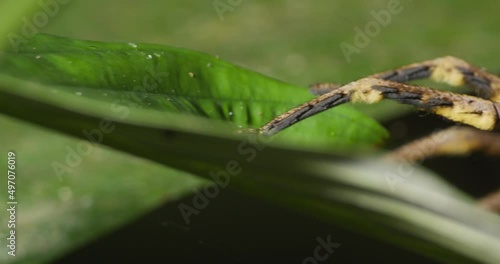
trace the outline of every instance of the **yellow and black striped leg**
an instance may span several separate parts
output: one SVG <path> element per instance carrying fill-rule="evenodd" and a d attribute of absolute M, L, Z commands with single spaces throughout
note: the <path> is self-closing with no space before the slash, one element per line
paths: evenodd
<path fill-rule="evenodd" d="M 377 85 L 373 79 L 378 79 L 382 81 L 403 82 L 425 78 L 430 78 L 439 82 L 444 82 L 454 86 L 466 84 L 474 88 L 476 93 L 479 97 L 500 103 L 500 77 L 486 72 L 471 65 L 463 60 L 449 56 L 412 64 L 395 69 L 371 75 L 367 78 L 343 86 L 332 83 L 319 83 L 311 86 L 311 91 L 320 96 L 277 117 L 261 128 L 260 133 L 271 135 L 303 119 L 340 104 L 350 101 L 358 101 L 370 103 L 376 102 L 378 98 L 375 92 L 369 92 L 370 88 L 360 86 L 365 85 Z M 477 103 L 473 97 L 462 96 L 438 91 L 429 88 L 419 87 L 431 91 L 420 91 L 415 95 L 412 90 L 406 93 L 399 88 L 404 88 L 405 86 L 399 86 L 398 91 L 393 93 L 386 89 L 383 97 L 414 105 L 426 109 L 431 108 L 436 113 L 458 122 L 462 122 L 487 130 L 491 129 L 491 121 L 485 121 L 483 117 L 492 113 L 485 113 L 478 104 L 485 102 L 488 109 L 492 103 L 484 101 Z M 447 105 L 439 104 L 432 106 L 433 100 L 432 95 L 440 95 L 446 98 Z M 360 93 L 354 93 L 355 90 L 363 90 L 362 93 L 368 93 L 375 96 L 363 101 L 363 96 L 351 96 L 346 90 L 350 90 L 355 95 L 360 95 Z M 476 122 L 472 121 L 474 115 L 482 121 Z M 494 105 L 494 109 L 498 117 L 498 105 Z M 395 88 L 395 83 L 385 86 Z M 455 104 L 452 99 L 459 99 Z M 466 109 L 473 111 L 467 113 Z M 406 86 L 409 87 L 417 87 L 419 86 Z"/>
<path fill-rule="evenodd" d="M 404 104 L 412 105 L 416 107 L 442 116 L 454 121 L 470 125 L 483 130 L 490 130 L 494 129 L 500 116 L 500 105 L 490 101 L 476 97 L 446 92 L 424 87 L 406 84 L 374 78 L 364 78 L 333 90 L 291 110 L 277 117 L 259 129 L 260 133 L 266 135 L 272 135 L 304 119 L 333 107 L 340 105 L 347 102 L 354 102 L 375 103 L 380 101 L 385 98 L 394 100 Z"/>
<path fill-rule="evenodd" d="M 400 82 L 405 82 L 417 79 L 428 78 L 438 82 L 443 82 L 453 86 L 468 85 L 475 89 L 475 94 L 482 98 L 500 102 L 500 78 L 483 70 L 471 65 L 462 59 L 450 56 L 430 60 L 401 67 L 397 69 L 375 74 L 369 77 L 378 78 Z"/>
<path fill-rule="evenodd" d="M 438 82 L 443 82 L 453 86 L 467 85 L 475 89 L 475 94 L 482 98 L 500 102 L 500 78 L 497 76 L 473 66 L 461 59 L 451 56 L 447 56 L 426 61 L 415 63 L 397 68 L 397 69 L 386 71 L 374 74 L 368 77 L 376 78 L 398 82 L 406 82 L 419 79 L 429 78 Z M 311 86 L 311 91 L 318 96 L 326 93 L 341 86 L 333 83 L 319 83 Z"/>

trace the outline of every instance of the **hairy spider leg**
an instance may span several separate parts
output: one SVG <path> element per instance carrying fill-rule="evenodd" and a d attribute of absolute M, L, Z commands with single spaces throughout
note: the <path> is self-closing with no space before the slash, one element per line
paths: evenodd
<path fill-rule="evenodd" d="M 500 103 L 500 79 L 498 76 L 491 74 L 472 65 L 461 59 L 449 56 L 448 56 L 411 64 L 395 69 L 374 74 L 367 77 L 378 78 L 398 82 L 406 82 L 419 79 L 429 78 L 437 82 L 443 82 L 453 86 L 467 85 L 474 88 L 476 95 L 484 99 L 489 99 Z M 343 86 L 335 83 L 318 83 L 310 86 L 312 94 L 321 95 Z"/>
<path fill-rule="evenodd" d="M 453 93 L 420 86 L 406 84 L 375 78 L 369 77 L 355 81 L 315 98 L 310 101 L 288 111 L 280 115 L 259 129 L 260 133 L 266 135 L 272 135 L 304 119 L 336 106 L 349 102 L 377 103 L 383 99 L 391 99 L 401 103 L 415 106 L 420 109 L 442 116 L 454 121 L 470 125 L 483 130 L 493 130 L 498 122 L 500 110 L 500 105 L 494 102 L 472 96 Z"/>

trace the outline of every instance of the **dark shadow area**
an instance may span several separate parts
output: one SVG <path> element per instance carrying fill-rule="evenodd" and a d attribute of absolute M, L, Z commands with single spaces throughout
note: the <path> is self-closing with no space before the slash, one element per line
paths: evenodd
<path fill-rule="evenodd" d="M 183 200 L 166 204 L 125 227 L 69 254 L 55 263 L 91 263 L 97 260 L 116 263 L 196 263 L 303 263 L 305 258 L 314 256 L 315 249 L 321 244 L 318 239 L 328 242 L 341 244 L 338 248 L 332 247 L 333 252 L 329 255 L 324 248 L 319 250 L 319 255 L 328 256 L 326 260 L 318 263 L 360 263 L 377 262 L 384 263 L 387 258 L 403 260 L 407 263 L 434 263 L 422 257 L 361 235 L 340 229 L 311 218 L 226 189 L 221 195 L 211 201 L 208 207 L 197 216 L 192 216 L 190 224 L 186 226 L 178 208 L 179 203 L 192 204 L 192 197 L 188 197 Z"/>

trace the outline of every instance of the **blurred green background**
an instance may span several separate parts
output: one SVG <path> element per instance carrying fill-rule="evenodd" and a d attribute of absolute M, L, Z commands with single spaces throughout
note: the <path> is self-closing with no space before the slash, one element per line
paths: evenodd
<path fill-rule="evenodd" d="M 499 1 L 401 1 L 402 13 L 392 15 L 390 23 L 380 31 L 360 53 L 351 55 L 352 61 L 348 64 L 340 48 L 342 41 L 353 45 L 356 27 L 363 29 L 367 23 L 374 20 L 370 12 L 387 9 L 388 0 L 361 1 L 303 1 L 281 0 L 274 1 L 252 0 L 243 1 L 220 16 L 214 5 L 217 1 L 172 0 L 168 1 L 152 0 L 137 1 L 127 0 L 74 0 L 62 6 L 60 12 L 40 31 L 80 39 L 164 44 L 188 48 L 217 55 L 223 59 L 284 81 L 306 87 L 311 83 L 327 81 L 345 83 L 370 74 L 410 63 L 446 55 L 453 55 L 494 72 L 500 71 L 497 54 L 500 43 L 500 18 L 496 13 L 500 6 Z M 4 116 L 0 116 L 0 155 L 6 155 L 8 150 L 16 151 L 18 159 L 18 188 L 19 212 L 18 261 L 38 262 L 64 253 L 73 247 L 138 217 L 139 213 L 191 192 L 191 188 L 202 182 L 196 178 L 135 157 L 105 148 L 95 148 L 71 173 L 65 174 L 61 180 L 56 177 L 51 164 L 55 161 L 63 163 L 70 148 L 76 148 L 79 140 Z M 380 106 L 358 108 L 382 120 L 388 120 L 409 109 L 385 102 Z M 1 252 L 0 262 L 13 260 Z M 220 0 L 225 4 L 238 1 Z M 5 214 L 0 214 L 0 220 L 5 221 Z M 45 256 L 37 261 L 33 256 Z M 95 225 L 89 231 L 88 223 Z"/>

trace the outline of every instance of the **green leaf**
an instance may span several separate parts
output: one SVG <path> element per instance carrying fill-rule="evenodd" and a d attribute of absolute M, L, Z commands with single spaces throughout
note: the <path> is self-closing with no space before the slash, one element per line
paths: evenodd
<path fill-rule="evenodd" d="M 156 137 L 139 133 L 124 137 L 114 132 L 109 135 L 100 130 L 100 124 L 92 125 L 79 116 L 66 116 L 65 111 L 110 118 L 136 124 L 147 123 L 162 127 L 166 124 L 193 132 L 232 135 L 236 127 L 258 127 L 276 115 L 311 97 L 306 89 L 299 88 L 224 62 L 213 56 L 187 50 L 156 45 L 103 43 L 73 40 L 46 35 L 37 35 L 17 51 L 11 50 L 1 56 L 0 63 L 1 82 L 8 88 L 15 89 L 1 96 L 5 103 L 1 112 L 86 139 L 89 134 L 95 142 L 99 137 L 97 133 L 102 133 L 105 142 L 110 138 L 120 146 L 129 141 Z M 84 215 L 68 208 L 61 212 L 74 216 L 58 220 L 59 225 L 72 226 L 72 230 L 68 235 L 55 238 L 51 247 L 61 249 L 52 253 L 59 254 L 69 249 L 63 245 L 75 247 L 113 227 L 123 224 L 161 200 L 165 193 L 172 199 L 202 183 L 179 173 L 165 172 L 170 177 L 164 180 L 150 179 L 146 184 L 137 178 L 119 179 L 104 177 L 92 178 L 91 183 L 83 183 L 74 175 L 79 175 L 76 167 L 66 167 L 65 158 L 44 165 L 52 168 L 51 172 L 57 175 L 44 185 L 48 193 L 67 192 L 69 186 L 80 185 L 72 190 L 73 195 L 85 200 L 89 197 L 110 202 L 118 198 L 115 194 L 120 188 L 115 181 L 126 181 L 143 187 L 127 191 L 127 196 L 120 198 L 128 204 L 128 211 L 120 210 L 120 206 L 113 207 L 112 214 L 121 216 L 110 221 L 108 216 L 110 209 L 98 202 L 92 207 L 93 217 Z M 283 136 L 282 142 L 303 143 L 317 142 L 317 147 L 337 147 L 341 145 L 370 144 L 380 141 L 386 132 L 376 123 L 348 107 L 324 116 L 326 125 L 312 119 L 302 130 L 309 130 L 303 134 L 300 129 L 286 131 L 292 136 Z M 179 160 L 173 152 L 170 166 L 180 169 L 196 166 L 200 171 L 211 167 L 188 160 Z M 46 245 L 33 238 L 27 246 L 34 255 L 44 254 Z M 21 178 L 26 189 L 39 189 L 41 184 Z M 36 215 L 36 195 L 32 200 L 26 199 L 28 211 Z M 54 219 L 44 218 L 35 225 L 39 228 L 53 225 Z M 82 142 L 76 142 L 67 146 L 65 152 L 77 151 Z M 161 151 L 144 150 L 148 153 L 164 157 Z M 47 85 L 35 85 L 29 82 L 19 82 L 18 78 Z M 351 130 L 346 131 L 336 124 L 336 120 Z M 49 202 L 45 211 L 52 211 L 51 206 L 58 203 Z M 222 151 L 218 145 L 210 145 L 212 150 Z M 11 92 L 20 96 L 16 99 L 8 97 Z M 224 127 L 217 126 L 215 120 L 223 121 Z M 50 110 L 52 105 L 63 108 L 56 111 Z M 157 188 L 166 182 L 171 188 Z M 126 152 L 138 154 L 135 148 Z M 339 137 L 331 137 L 333 132 L 339 133 Z M 147 199 L 143 197 L 146 192 L 151 194 Z M 361 128 L 352 123 L 357 120 Z M 70 219 L 82 219 L 80 223 Z M 72 177 L 67 177 L 70 168 Z M 149 200 L 141 204 L 136 201 Z M 117 174 L 101 172 L 105 175 Z M 87 231 L 92 224 L 92 232 Z M 45 104 L 38 108 L 41 101 Z M 204 118 L 191 119 L 196 116 Z M 232 125 L 227 127 L 228 120 Z"/>
<path fill-rule="evenodd" d="M 225 62 L 214 56 L 178 48 L 156 45 L 128 43 L 109 43 L 75 40 L 47 35 L 39 35 L 20 47 L 18 52 L 10 52 L 4 55 L 0 62 L 0 72 L 21 78 L 49 84 L 62 86 L 57 89 L 51 89 L 51 93 L 67 93 L 135 108 L 149 109 L 165 112 L 175 112 L 228 121 L 236 127 L 259 127 L 285 111 L 312 98 L 307 89 L 296 87 Z M 378 144 L 388 133 L 374 121 L 348 106 L 343 106 L 307 120 L 281 133 L 277 138 L 277 142 L 327 149 L 334 149 L 344 146 Z"/>

